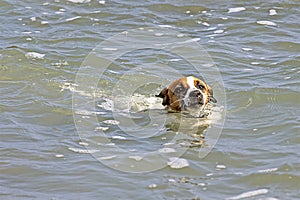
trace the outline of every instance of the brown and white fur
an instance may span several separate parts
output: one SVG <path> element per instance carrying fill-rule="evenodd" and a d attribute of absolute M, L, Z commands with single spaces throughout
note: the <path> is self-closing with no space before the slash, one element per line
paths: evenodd
<path fill-rule="evenodd" d="M 167 109 L 175 111 L 186 111 L 194 113 L 200 113 L 204 109 L 206 105 L 210 102 L 216 103 L 217 101 L 213 96 L 213 92 L 210 86 L 209 86 L 203 81 L 199 79 L 192 76 L 189 76 L 178 79 L 173 82 L 167 87 L 162 90 L 156 97 L 159 97 L 163 99 L 162 105 L 167 107 Z"/>

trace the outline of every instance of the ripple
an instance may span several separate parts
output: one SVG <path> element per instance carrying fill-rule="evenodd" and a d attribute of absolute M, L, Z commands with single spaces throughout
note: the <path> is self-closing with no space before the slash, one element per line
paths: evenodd
<path fill-rule="evenodd" d="M 228 13 L 233 13 L 240 12 L 246 10 L 246 8 L 244 7 L 237 7 L 233 8 L 229 8 Z"/>
<path fill-rule="evenodd" d="M 171 158 L 169 158 L 169 160 L 168 165 L 172 168 L 176 169 L 180 169 L 186 167 L 190 166 L 189 165 L 188 161 L 186 159 L 173 157 Z"/>
<path fill-rule="evenodd" d="M 1 148 L 1 190 L 4 198 L 13 199 L 44 199 L 73 198 L 75 188 L 83 199 L 94 198 L 100 194 L 108 198 L 140 199 L 153 195 L 154 189 L 157 196 L 163 199 L 242 199 L 246 198 L 267 199 L 297 199 L 299 192 L 299 156 L 299 91 L 299 3 L 295 1 L 269 2 L 260 3 L 252 1 L 239 3 L 200 1 L 168 1 L 163 2 L 114 0 L 110 1 L 87 0 L 53 1 L 44 2 L 32 1 L 15 1 L 2 0 L 0 4 L 2 25 L 1 26 L 0 76 Z M 133 96 L 131 111 L 127 116 L 131 116 L 136 124 L 146 126 L 150 120 L 145 109 L 149 105 L 153 106 L 154 119 L 158 120 L 150 131 L 144 129 L 141 133 L 151 137 L 141 139 L 128 134 L 122 134 L 120 127 L 124 122 L 113 118 L 113 105 L 106 96 L 98 93 L 95 109 L 72 109 L 72 95 L 78 93 L 89 98 L 93 98 L 94 93 L 82 91 L 79 86 L 73 84 L 79 68 L 86 57 L 99 43 L 116 34 L 133 29 L 144 29 L 148 26 L 153 28 L 163 28 L 180 32 L 175 36 L 178 40 L 189 37 L 206 49 L 221 73 L 226 89 L 226 103 L 229 109 L 221 137 L 216 146 L 205 159 L 199 159 L 199 150 L 208 146 L 203 129 L 200 135 L 186 135 L 180 140 L 170 140 L 175 136 L 178 123 L 167 123 L 159 128 L 159 123 L 164 121 L 162 116 L 171 121 L 178 115 L 165 113 L 147 93 L 140 96 Z M 159 72 L 160 79 L 167 82 L 175 76 L 165 66 L 170 66 L 185 74 L 197 74 L 184 59 L 165 53 L 157 55 L 155 51 L 138 50 L 122 57 L 107 71 L 105 83 L 99 82 L 100 92 L 105 88 L 109 91 L 114 87 L 106 82 L 112 83 L 135 67 L 147 65 L 155 72 Z M 167 158 L 165 163 L 170 165 L 162 170 L 139 175 L 120 172 L 104 166 L 97 161 L 110 162 L 114 165 L 123 165 L 117 159 L 124 158 L 132 170 L 141 163 L 154 167 L 159 163 L 142 156 L 145 151 L 154 151 Z M 82 122 L 88 122 L 94 116 L 98 117 L 92 128 L 87 131 L 92 140 L 81 143 L 74 123 L 73 114 L 78 114 Z M 107 149 L 120 148 L 131 153 L 126 156 L 109 151 L 95 160 L 88 153 L 103 153 L 100 148 Z M 175 154 L 181 150 L 180 141 L 186 145 L 195 144 L 192 148 L 187 148 L 186 154 L 181 158 Z M 112 46 L 106 49 L 107 53 L 117 53 L 119 49 Z M 114 141 L 103 144 L 100 142 L 102 135 Z M 157 39 L 163 38 L 167 33 L 160 32 L 155 34 Z M 182 124 L 187 130 L 191 128 L 191 124 Z M 209 74 L 200 74 L 204 77 Z"/>
<path fill-rule="evenodd" d="M 24 55 L 28 58 L 39 59 L 43 59 L 45 56 L 45 54 L 43 54 L 35 52 L 29 52 Z"/>
<path fill-rule="evenodd" d="M 242 193 L 239 195 L 232 197 L 226 198 L 226 200 L 235 200 L 247 198 L 259 195 L 266 194 L 270 191 L 267 189 L 257 189 L 259 190 L 255 190 Z"/>

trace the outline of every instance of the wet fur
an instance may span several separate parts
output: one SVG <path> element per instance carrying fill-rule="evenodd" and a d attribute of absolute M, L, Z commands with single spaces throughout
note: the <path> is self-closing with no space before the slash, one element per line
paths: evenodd
<path fill-rule="evenodd" d="M 162 104 L 164 106 L 174 111 L 178 111 L 187 110 L 186 106 L 183 101 L 187 98 L 186 95 L 190 87 L 188 84 L 188 78 L 190 82 L 192 78 L 193 80 L 194 88 L 200 91 L 201 90 L 202 95 L 205 95 L 205 102 L 200 102 L 203 104 L 202 109 L 206 106 L 209 101 L 216 103 L 217 102 L 215 98 L 213 96 L 213 91 L 211 87 L 209 86 L 203 81 L 199 79 L 194 77 L 184 77 L 179 79 L 178 79 L 173 82 L 167 87 L 162 90 L 156 97 L 159 97 L 163 99 Z"/>

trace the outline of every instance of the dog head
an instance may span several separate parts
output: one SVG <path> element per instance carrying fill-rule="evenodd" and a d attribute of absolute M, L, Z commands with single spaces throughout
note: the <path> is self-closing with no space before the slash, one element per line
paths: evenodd
<path fill-rule="evenodd" d="M 176 80 L 167 87 L 162 90 L 156 97 L 159 97 L 163 99 L 162 105 L 166 106 L 172 110 L 177 111 L 202 111 L 206 105 L 210 102 L 216 103 L 217 101 L 213 96 L 213 92 L 211 88 L 203 81 L 199 79 L 192 76 L 187 76 L 189 77 L 184 77 Z"/>

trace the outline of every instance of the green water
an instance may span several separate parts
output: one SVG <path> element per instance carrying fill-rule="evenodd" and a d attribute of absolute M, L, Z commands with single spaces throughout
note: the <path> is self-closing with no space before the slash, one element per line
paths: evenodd
<path fill-rule="evenodd" d="M 163 1 L 94 1 L 79 3 L 61 0 L 37 2 L 4 0 L 0 2 L 0 38 L 0 96 L 1 129 L 0 152 L 0 199 L 7 199 L 246 199 L 299 199 L 300 171 L 299 150 L 300 65 L 299 1 L 274 1 L 270 2 L 252 1 Z M 98 57 L 115 56 L 119 49 L 112 45 L 106 48 L 107 54 L 99 54 L 99 44 L 119 34 L 128 32 L 127 38 L 134 38 L 129 30 L 146 30 L 145 26 L 156 30 L 169 29 L 170 34 L 176 32 L 178 41 L 187 37 L 200 45 L 207 53 L 198 56 L 204 64 L 214 64 L 216 68 L 206 68 L 205 73 L 199 75 L 189 62 L 171 52 L 147 49 L 132 51 L 119 57 L 108 67 L 100 78 L 97 70 L 105 65 L 106 60 L 88 59 L 93 48 Z M 214 114 L 224 114 L 219 122 L 212 118 L 211 127 L 196 119 L 182 118 L 176 113 L 168 113 L 156 107 L 142 110 L 155 101 L 151 97 L 179 75 L 192 75 L 206 78 L 211 83 L 218 101 Z M 133 112 L 112 112 L 111 101 L 120 109 L 126 109 L 128 97 L 121 92 L 131 88 L 131 83 L 139 83 L 141 87 L 135 89 Z M 179 170 L 169 165 L 169 157 L 180 157 L 189 164 Z M 166 41 L 158 30 L 147 42 L 148 45 Z M 142 158 L 142 153 L 162 150 L 170 152 Z M 201 159 L 198 152 L 208 149 L 210 153 Z M 131 118 L 141 129 L 134 127 L 130 121 L 121 120 Z M 208 69 L 218 69 L 218 77 Z M 131 44 L 125 47 L 134 47 L 138 44 L 131 40 Z M 215 131 L 208 130 L 221 130 L 220 135 L 214 135 Z M 128 152 L 115 151 L 115 146 Z M 95 110 L 88 111 L 90 104 Z M 216 139 L 214 146 L 209 141 Z M 81 108 L 76 102 L 85 104 Z M 187 51 L 192 55 L 197 51 Z M 82 80 L 86 85 L 78 85 Z M 150 79 L 153 83 L 145 85 Z"/>

